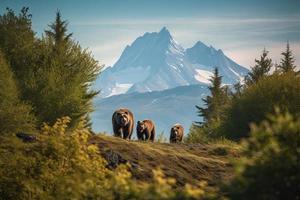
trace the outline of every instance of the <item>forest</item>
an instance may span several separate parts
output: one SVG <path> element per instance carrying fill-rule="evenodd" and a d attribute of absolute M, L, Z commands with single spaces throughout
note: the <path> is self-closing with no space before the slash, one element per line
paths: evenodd
<path fill-rule="evenodd" d="M 128 141 L 94 132 L 91 127 L 90 115 L 93 111 L 93 100 L 100 91 L 91 90 L 91 86 L 100 73 L 103 66 L 94 58 L 89 50 L 81 47 L 68 30 L 68 22 L 62 18 L 61 13 L 57 12 L 41 37 L 38 37 L 32 27 L 32 16 L 29 9 L 25 7 L 18 13 L 8 8 L 0 17 L 0 199 L 121 199 L 274 199 L 300 199 L 300 75 L 289 42 L 283 46 L 280 63 L 274 63 L 270 57 L 268 50 L 264 49 L 249 73 L 242 82 L 230 87 L 222 84 L 222 77 L 216 67 L 209 87 L 210 95 L 198 101 L 206 104 L 202 107 L 196 105 L 195 111 L 203 120 L 195 119 L 182 144 L 168 144 L 163 137 L 152 143 Z"/>

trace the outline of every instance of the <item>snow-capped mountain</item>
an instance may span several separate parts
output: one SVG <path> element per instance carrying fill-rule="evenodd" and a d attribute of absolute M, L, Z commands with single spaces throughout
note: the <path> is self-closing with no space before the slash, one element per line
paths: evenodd
<path fill-rule="evenodd" d="M 165 27 L 158 32 L 146 33 L 142 36 L 137 38 L 131 45 L 126 47 L 118 61 L 111 67 L 106 68 L 102 73 L 96 83 L 96 88 L 101 90 L 101 98 L 124 93 L 159 91 L 185 85 L 190 85 L 200 83 L 208 84 L 214 68 L 218 67 L 220 73 L 223 77 L 224 84 L 232 84 L 239 81 L 248 73 L 247 69 L 239 65 L 226 56 L 223 52 L 212 47 L 207 46 L 201 42 L 197 42 L 192 48 L 185 49 L 175 41 L 168 30 Z"/>

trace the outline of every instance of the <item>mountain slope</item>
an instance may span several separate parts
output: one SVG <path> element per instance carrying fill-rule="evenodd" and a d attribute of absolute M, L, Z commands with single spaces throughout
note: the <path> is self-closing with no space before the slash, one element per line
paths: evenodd
<path fill-rule="evenodd" d="M 203 43 L 199 41 L 191 48 L 187 49 L 185 54 L 187 59 L 194 67 L 199 73 L 200 76 L 203 69 L 202 75 L 206 71 L 212 72 L 213 68 L 216 67 L 218 68 L 220 73 L 223 77 L 222 78 L 223 83 L 228 84 L 234 84 L 242 80 L 245 75 L 249 72 L 249 70 L 239 65 L 225 55 L 221 49 L 217 50 L 213 46 L 208 47 Z"/>
<path fill-rule="evenodd" d="M 146 33 L 142 36 L 137 38 L 131 45 L 126 47 L 121 56 L 114 66 L 104 70 L 99 78 L 96 82 L 96 88 L 101 89 L 101 96 L 104 97 L 125 93 L 159 91 L 173 88 L 179 86 L 190 85 L 199 83 L 203 83 L 207 84 L 214 67 L 218 67 L 225 84 L 232 84 L 241 80 L 241 77 L 248 73 L 247 69 L 239 65 L 226 56 L 222 51 L 208 46 L 201 42 L 197 42 L 193 47 L 185 50 L 182 46 L 175 41 L 168 30 L 164 27 L 160 32 Z"/>
<path fill-rule="evenodd" d="M 143 93 L 132 93 L 112 96 L 104 99 L 99 98 L 94 102 L 97 112 L 92 113 L 93 125 L 93 129 L 97 132 L 101 131 L 112 133 L 112 127 L 111 116 L 116 109 L 123 107 L 129 108 L 134 114 L 136 120 L 151 119 L 155 122 L 157 135 L 164 131 L 165 137 L 169 138 L 169 131 L 171 126 L 176 123 L 181 123 L 184 127 L 187 133 L 191 125 L 194 120 L 200 120 L 196 113 L 195 105 L 203 105 L 201 100 L 208 92 L 207 85 L 203 84 L 198 84 L 196 85 L 182 86 L 167 90 Z M 136 137 L 135 130 L 133 136 Z"/>

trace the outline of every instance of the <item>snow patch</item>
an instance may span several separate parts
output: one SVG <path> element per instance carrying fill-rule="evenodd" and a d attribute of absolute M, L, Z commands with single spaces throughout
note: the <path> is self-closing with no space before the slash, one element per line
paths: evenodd
<path fill-rule="evenodd" d="M 111 92 L 107 97 L 120 94 L 126 93 L 130 88 L 133 84 L 122 84 L 116 83 L 115 87 L 111 89 Z"/>
<path fill-rule="evenodd" d="M 241 80 L 239 81 L 243 83 L 244 79 L 244 77 L 239 75 L 239 74 L 230 67 L 228 67 L 230 71 L 234 73 L 234 74 Z"/>
<path fill-rule="evenodd" d="M 213 73 L 209 71 L 197 69 L 195 69 L 196 71 L 196 75 L 195 73 L 194 78 L 200 82 L 204 83 L 208 83 L 206 84 L 210 83 L 210 79 L 212 75 L 213 77 Z"/>

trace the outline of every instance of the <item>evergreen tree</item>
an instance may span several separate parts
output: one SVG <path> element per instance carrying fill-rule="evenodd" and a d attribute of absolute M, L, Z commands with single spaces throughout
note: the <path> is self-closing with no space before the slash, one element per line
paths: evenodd
<path fill-rule="evenodd" d="M 222 76 L 220 76 L 217 68 L 215 68 L 214 73 L 214 74 L 211 78 L 210 83 L 211 81 L 211 86 L 209 86 L 209 89 L 211 93 L 211 96 L 207 96 L 206 98 L 202 99 L 204 101 L 205 107 L 195 106 L 198 110 L 198 115 L 199 117 L 203 117 L 203 121 L 205 125 L 206 124 L 211 122 L 212 121 L 219 121 L 222 113 L 222 109 L 228 99 L 228 88 L 226 87 L 222 87 Z M 195 123 L 202 124 L 203 124 L 202 122 L 197 122 Z"/>
<path fill-rule="evenodd" d="M 245 85 L 240 82 L 237 83 L 233 85 L 234 90 L 235 91 L 230 94 L 234 97 L 232 98 L 240 97 L 244 89 L 244 87 Z"/>
<path fill-rule="evenodd" d="M 284 73 L 292 71 L 295 71 L 296 66 L 294 64 L 295 60 L 292 53 L 292 49 L 291 51 L 290 48 L 289 42 L 287 42 L 286 51 L 281 53 L 281 54 L 283 57 L 281 60 L 280 64 L 278 66 L 279 71 L 283 72 Z"/>
<path fill-rule="evenodd" d="M 255 65 L 251 70 L 246 78 L 246 84 L 249 85 L 255 83 L 261 78 L 267 76 L 270 71 L 271 67 L 273 66 L 272 61 L 269 57 L 268 59 L 268 54 L 269 52 L 264 49 L 262 54 L 259 60 L 257 59 L 255 59 Z"/>
<path fill-rule="evenodd" d="M 36 87 L 33 90 L 34 98 L 31 98 L 34 105 L 36 113 L 41 123 L 43 122 L 54 123 L 56 119 L 65 116 L 71 117 L 72 121 L 71 126 L 76 125 L 81 118 L 89 119 L 88 115 L 92 110 L 92 99 L 99 93 L 90 89 L 91 85 L 98 75 L 100 70 L 100 67 L 97 62 L 86 49 L 82 49 L 80 45 L 71 40 L 72 33 L 68 34 L 67 23 L 61 19 L 61 14 L 57 12 L 55 21 L 50 26 L 51 29 L 46 31 L 46 37 L 41 41 L 40 48 L 42 65 L 37 76 L 35 76 Z"/>
<path fill-rule="evenodd" d="M 21 102 L 19 98 L 19 94 L 16 83 L 15 84 L 14 76 L 2 53 L 0 52 L 0 123 L 0 134 L 16 133 L 18 131 L 29 131 L 33 130 L 34 126 L 34 117 L 30 114 L 31 108 L 30 106 L 25 104 Z"/>
<path fill-rule="evenodd" d="M 52 40 L 57 50 L 58 50 L 68 43 L 70 41 L 73 34 L 71 33 L 67 34 L 67 25 L 68 25 L 67 21 L 63 21 L 61 18 L 61 15 L 59 11 L 57 11 L 56 16 L 55 22 L 51 23 L 49 26 L 50 29 L 45 31 L 46 35 Z"/>
<path fill-rule="evenodd" d="M 35 35 L 31 28 L 31 16 L 28 12 L 28 8 L 23 8 L 21 12 L 18 16 L 9 8 L 5 14 L 0 15 L 0 47 L 7 58 L 8 63 L 10 64 L 16 78 L 17 84 L 20 90 L 20 98 L 32 105 L 34 114 L 37 118 L 38 124 L 45 122 L 54 123 L 56 119 L 64 116 L 68 116 L 72 118 L 72 125 L 76 125 L 81 118 L 88 119 L 88 115 L 92 110 L 92 98 L 99 93 L 90 89 L 90 86 L 99 74 L 100 68 L 97 61 L 93 58 L 88 50 L 82 49 L 80 45 L 71 40 L 72 33 L 68 33 L 66 21 L 63 21 L 59 12 L 57 12 L 55 21 L 50 25 L 50 29 L 46 31 L 45 37 L 41 39 L 35 38 Z"/>

